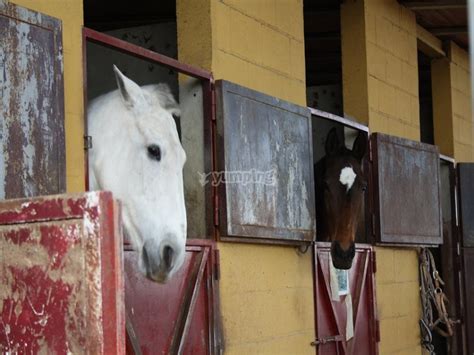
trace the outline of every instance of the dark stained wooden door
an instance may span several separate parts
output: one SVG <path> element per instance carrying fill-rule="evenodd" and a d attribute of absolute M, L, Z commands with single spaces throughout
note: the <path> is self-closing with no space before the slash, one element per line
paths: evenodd
<path fill-rule="evenodd" d="M 411 245 L 433 245 L 442 244 L 441 190 L 440 185 L 439 156 L 438 148 L 434 146 L 384 134 L 376 133 L 371 135 L 370 141 L 372 169 L 372 179 L 374 195 L 373 202 L 374 231 L 377 243 Z"/>
<path fill-rule="evenodd" d="M 128 328 L 133 328 L 134 337 L 129 334 L 127 342 L 127 353 L 134 354 L 134 344 L 139 347 L 143 355 L 160 354 L 220 354 L 223 348 L 222 344 L 219 311 L 218 282 L 219 275 L 218 262 L 218 252 L 215 248 L 215 243 L 211 241 L 190 239 L 187 244 L 186 251 L 186 258 L 182 268 L 167 284 L 159 284 L 147 280 L 137 269 L 137 253 L 126 246 L 125 253 L 125 272 L 126 306 L 128 314 Z"/>
<path fill-rule="evenodd" d="M 346 303 L 349 295 L 342 295 L 334 298 L 333 293 L 330 266 L 330 243 L 323 243 L 317 242 L 314 248 L 314 290 L 316 318 L 315 322 L 316 332 L 316 339 L 314 343 L 318 355 L 331 355 L 335 354 L 348 355 L 364 354 L 365 355 L 378 354 L 378 336 L 375 293 L 375 253 L 370 246 L 357 245 L 352 268 L 348 272 L 348 277 L 352 309 L 352 317 L 353 337 L 346 341 L 346 337 L 350 320 L 350 312 Z"/>
<path fill-rule="evenodd" d="M 218 81 L 216 85 L 217 105 L 217 151 L 219 176 L 208 176 L 208 183 L 214 183 L 218 186 L 219 198 L 219 229 L 221 238 L 262 242 L 299 243 L 312 241 L 315 236 L 315 215 L 311 115 L 308 109 L 226 81 Z"/>
<path fill-rule="evenodd" d="M 1 0 L 0 5 L 0 199 L 26 197 L 61 193 L 65 191 L 64 105 L 63 86 L 62 29 L 60 20 L 21 7 Z"/>
<path fill-rule="evenodd" d="M 474 163 L 457 163 L 458 188 L 459 208 L 459 227 L 461 238 L 463 269 L 464 297 L 465 301 L 464 308 L 464 325 L 466 337 L 467 353 L 474 354 L 474 260 Z"/>
<path fill-rule="evenodd" d="M 122 237 L 119 225 L 118 210 L 110 193 L 94 192 L 76 195 L 60 195 L 0 202 L 0 354 L 125 354 L 125 328 L 122 262 Z"/>

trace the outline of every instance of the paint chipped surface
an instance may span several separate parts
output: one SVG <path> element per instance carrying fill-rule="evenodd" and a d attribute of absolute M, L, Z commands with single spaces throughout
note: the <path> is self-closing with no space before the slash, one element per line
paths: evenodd
<path fill-rule="evenodd" d="M 341 170 L 339 180 L 342 185 L 346 186 L 346 192 L 348 192 L 352 187 L 356 177 L 357 176 L 354 171 L 352 167 L 345 167 Z"/>
<path fill-rule="evenodd" d="M 0 2 L 0 49 L 0 115 L 1 119 L 0 128 L 0 199 L 22 197 L 65 192 L 64 129 L 63 84 L 62 74 L 61 43 L 62 38 L 60 21 L 25 9 L 7 2 Z"/>
<path fill-rule="evenodd" d="M 86 352 L 97 354 L 104 353 L 105 334 L 103 297 L 104 291 L 104 282 L 109 282 L 104 277 L 103 267 L 109 268 L 107 274 L 114 278 L 114 267 L 121 264 L 117 261 L 113 262 L 105 257 L 105 267 L 101 235 L 104 231 L 103 223 L 107 223 L 99 212 L 104 198 L 112 199 L 110 193 L 88 193 L 68 198 L 57 196 L 27 200 L 13 200 L 0 202 L 0 353 L 39 353 L 78 354 Z M 119 309 L 121 302 L 116 299 L 115 294 L 121 294 L 109 284 L 110 289 L 114 296 L 107 309 Z M 118 248 L 111 247 L 110 254 L 117 253 Z M 113 243 L 114 235 L 106 235 L 109 241 Z M 110 312 L 111 316 L 115 322 L 117 315 Z"/>

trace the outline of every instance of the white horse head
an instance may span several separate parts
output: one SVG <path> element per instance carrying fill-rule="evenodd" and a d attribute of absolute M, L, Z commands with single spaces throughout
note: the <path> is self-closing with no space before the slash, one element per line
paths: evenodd
<path fill-rule="evenodd" d="M 111 191 L 122 203 L 122 217 L 125 230 L 133 246 L 139 253 L 139 270 L 150 279 L 159 282 L 165 282 L 182 266 L 185 256 L 186 229 L 187 229 L 182 173 L 186 155 L 180 143 L 173 115 L 179 114 L 179 109 L 168 87 L 162 84 L 140 87 L 125 76 L 114 66 L 118 89 L 94 100 L 88 107 L 88 121 L 89 133 L 93 139 L 93 146 L 90 152 L 90 181 L 91 189 L 102 189 Z"/>

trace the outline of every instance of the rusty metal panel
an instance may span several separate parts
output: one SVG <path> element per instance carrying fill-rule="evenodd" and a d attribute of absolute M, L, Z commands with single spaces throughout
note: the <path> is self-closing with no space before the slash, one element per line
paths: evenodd
<path fill-rule="evenodd" d="M 463 248 L 463 253 L 464 281 L 465 312 L 464 323 L 466 332 L 467 354 L 474 354 L 474 296 L 474 248 Z"/>
<path fill-rule="evenodd" d="M 439 154 L 438 147 L 384 134 L 377 133 L 372 135 L 370 141 L 373 158 L 373 167 L 372 171 L 374 184 L 375 230 L 377 241 L 381 243 L 398 244 L 414 244 L 423 245 L 442 244 L 442 227 Z"/>
<path fill-rule="evenodd" d="M 326 355 L 341 354 L 345 355 L 360 354 L 378 354 L 378 337 L 375 289 L 374 251 L 371 246 L 357 244 L 356 251 L 352 267 L 348 272 L 349 288 L 352 301 L 353 336 L 350 340 L 346 340 L 347 324 L 347 308 L 345 301 L 346 295 L 339 296 L 339 302 L 332 297 L 330 267 L 331 260 L 330 251 L 330 243 L 317 242 L 314 247 L 314 265 L 313 274 L 314 278 L 315 318 L 316 339 L 314 343 L 317 355 Z"/>
<path fill-rule="evenodd" d="M 62 37 L 61 21 L 57 19 L 2 1 L 0 5 L 0 157 L 0 199 L 27 197 L 65 192 L 64 119 Z"/>
<path fill-rule="evenodd" d="M 462 235 L 462 245 L 465 247 L 474 247 L 474 163 L 457 163 L 459 186 L 459 195 L 460 223 Z"/>
<path fill-rule="evenodd" d="M 15 354 L 51 353 L 58 354 L 123 354 L 125 350 L 125 337 L 122 262 L 122 240 L 118 222 L 118 211 L 110 193 L 94 192 L 75 196 L 65 195 L 18 200 L 8 200 L 0 203 L 0 353 Z"/>
<path fill-rule="evenodd" d="M 187 242 L 185 263 L 178 273 L 166 284 L 158 284 L 147 280 L 137 268 L 137 252 L 127 248 L 125 252 L 126 304 L 129 320 L 133 328 L 134 338 L 127 343 L 127 353 L 133 354 L 133 340 L 138 343 L 142 354 L 220 354 L 222 350 L 222 344 L 219 315 L 218 280 L 218 255 L 215 246 L 215 242 L 204 240 L 191 240 Z"/>
<path fill-rule="evenodd" d="M 219 221 L 221 238 L 243 240 L 288 243 L 312 241 L 315 235 L 315 213 L 311 123 L 311 115 L 308 109 L 278 99 L 225 81 L 216 81 L 217 107 L 217 134 L 218 176 L 207 176 L 207 182 L 217 184 L 219 195 Z"/>

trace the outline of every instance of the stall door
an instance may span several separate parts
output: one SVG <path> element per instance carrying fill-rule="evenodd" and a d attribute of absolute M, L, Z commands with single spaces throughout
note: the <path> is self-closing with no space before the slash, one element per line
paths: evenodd
<path fill-rule="evenodd" d="M 0 199 L 28 197 L 61 193 L 65 193 L 65 171 L 63 73 L 62 38 L 61 21 L 43 14 L 29 10 L 5 1 L 0 1 Z"/>
<path fill-rule="evenodd" d="M 352 267 L 347 274 L 348 278 L 340 277 L 331 270 L 330 243 L 316 243 L 314 250 L 314 276 L 315 288 L 316 338 L 313 344 L 318 355 L 331 355 L 335 354 L 348 355 L 364 354 L 365 355 L 378 354 L 378 325 L 376 317 L 375 289 L 374 278 L 375 255 L 372 247 L 358 245 Z"/>
<path fill-rule="evenodd" d="M 460 226 L 463 264 L 462 267 L 462 275 L 463 273 L 465 303 L 464 308 L 464 324 L 465 328 L 468 354 L 474 354 L 474 296 L 474 231 L 474 163 L 460 163 L 457 165 L 458 181 L 458 188 L 460 219 L 459 217 Z"/>
<path fill-rule="evenodd" d="M 220 333 L 218 288 L 218 256 L 214 242 L 206 240 L 188 240 L 186 258 L 182 268 L 167 284 L 157 284 L 146 279 L 137 269 L 137 253 L 128 248 L 125 252 L 125 262 L 127 325 L 127 353 L 148 355 L 155 354 L 220 354 L 222 350 Z"/>
<path fill-rule="evenodd" d="M 117 208 L 110 193 L 95 192 L 78 195 L 61 195 L 19 200 L 8 200 L 0 203 L 0 354 L 125 354 L 125 322 L 123 312 L 122 240 L 119 225 Z"/>

